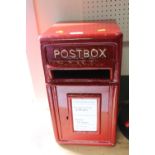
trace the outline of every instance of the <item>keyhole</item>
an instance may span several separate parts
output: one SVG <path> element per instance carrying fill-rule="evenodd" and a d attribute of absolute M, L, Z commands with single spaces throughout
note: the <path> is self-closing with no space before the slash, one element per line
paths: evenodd
<path fill-rule="evenodd" d="M 68 116 L 66 116 L 67 121 L 68 120 Z"/>

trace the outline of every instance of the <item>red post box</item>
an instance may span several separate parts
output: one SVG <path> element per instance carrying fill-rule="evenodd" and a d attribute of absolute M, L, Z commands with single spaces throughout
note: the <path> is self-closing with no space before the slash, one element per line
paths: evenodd
<path fill-rule="evenodd" d="M 49 103 L 56 140 L 62 144 L 71 144 L 94 145 L 114 145 L 116 140 L 116 128 L 117 112 L 120 82 L 121 61 L 122 49 L 122 34 L 117 24 L 113 21 L 100 21 L 102 22 L 60 23 L 55 24 L 43 34 L 40 37 L 42 59 Z"/>

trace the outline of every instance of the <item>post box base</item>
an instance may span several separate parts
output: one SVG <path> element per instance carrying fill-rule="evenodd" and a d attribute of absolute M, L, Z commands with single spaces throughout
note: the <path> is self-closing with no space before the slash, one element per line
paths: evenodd
<path fill-rule="evenodd" d="M 102 141 L 80 141 L 76 140 L 70 141 L 65 140 L 61 141 L 58 140 L 57 142 L 60 144 L 62 144 L 69 145 L 67 144 L 72 145 L 79 145 L 94 146 L 113 146 L 116 144 L 114 143 Z"/>

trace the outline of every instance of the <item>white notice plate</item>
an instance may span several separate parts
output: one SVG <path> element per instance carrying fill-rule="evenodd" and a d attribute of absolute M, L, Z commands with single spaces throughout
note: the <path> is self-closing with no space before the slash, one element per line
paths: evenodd
<path fill-rule="evenodd" d="M 73 123 L 73 127 L 74 131 L 97 131 L 97 99 L 93 98 L 85 98 L 79 99 L 81 98 L 74 98 L 70 99 L 72 100 L 72 107 Z"/>

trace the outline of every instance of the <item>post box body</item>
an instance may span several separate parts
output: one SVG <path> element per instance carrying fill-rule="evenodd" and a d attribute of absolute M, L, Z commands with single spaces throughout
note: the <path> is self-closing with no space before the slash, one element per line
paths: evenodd
<path fill-rule="evenodd" d="M 122 34 L 117 24 L 113 21 L 101 21 L 103 22 L 59 23 L 55 24 L 40 36 L 42 60 L 49 103 L 55 136 L 57 141 L 62 144 L 71 144 L 94 145 L 114 145 L 116 140 L 116 132 L 117 112 L 120 82 L 121 61 L 122 51 Z"/>

